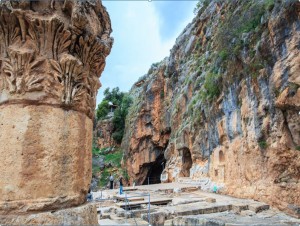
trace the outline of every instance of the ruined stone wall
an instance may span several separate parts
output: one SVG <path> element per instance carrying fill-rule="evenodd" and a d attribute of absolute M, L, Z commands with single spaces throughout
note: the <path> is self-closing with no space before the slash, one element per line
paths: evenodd
<path fill-rule="evenodd" d="M 299 217 L 300 201 L 299 197 L 300 189 L 300 114 L 300 69 L 299 65 L 300 23 L 299 16 L 300 6 L 298 1 L 227 1 L 206 1 L 192 22 L 188 25 L 177 39 L 169 57 L 151 67 L 150 72 L 134 85 L 131 91 L 134 101 L 127 118 L 126 131 L 122 146 L 127 153 L 126 166 L 132 179 L 142 183 L 148 172 L 159 156 L 163 153 L 166 160 L 166 166 L 164 173 L 168 181 L 175 181 L 184 176 L 199 181 L 204 181 L 203 188 L 209 183 L 220 185 L 223 193 L 239 197 L 245 197 L 263 201 Z"/>
<path fill-rule="evenodd" d="M 72 0 L 58 1 L 4 1 L 0 3 L 0 146 L 1 163 L 0 168 L 0 214 L 9 214 L 30 213 L 76 206 L 84 203 L 91 179 L 91 155 L 93 120 L 97 91 L 100 86 L 99 77 L 104 69 L 106 56 L 110 53 L 112 45 L 110 18 L 99 0 L 81 1 Z M 44 223 L 53 224 L 58 221 Z"/>

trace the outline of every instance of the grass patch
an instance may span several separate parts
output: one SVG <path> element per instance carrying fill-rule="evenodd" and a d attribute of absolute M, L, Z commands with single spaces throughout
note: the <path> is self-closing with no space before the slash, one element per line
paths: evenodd
<path fill-rule="evenodd" d="M 300 151 L 300 146 L 296 146 L 296 150 Z"/>
<path fill-rule="evenodd" d="M 101 154 L 100 153 L 100 152 L 99 148 L 95 147 L 93 147 L 92 150 L 92 154 L 93 156 Z"/>
<path fill-rule="evenodd" d="M 215 73 L 211 72 L 212 73 L 208 73 L 208 74 L 205 78 L 205 79 L 201 92 L 201 98 L 204 102 L 206 100 L 210 101 L 214 99 L 220 95 L 221 93 L 220 84 L 221 84 L 220 80 L 221 76 Z"/>
<path fill-rule="evenodd" d="M 221 60 L 222 61 L 226 61 L 229 55 L 230 54 L 226 51 L 228 50 L 222 50 L 219 54 L 219 56 Z"/>
<path fill-rule="evenodd" d="M 122 152 L 123 151 L 119 150 L 113 153 L 107 154 L 105 156 L 105 160 L 104 158 L 105 163 L 110 163 L 114 166 L 120 167 L 121 165 L 122 156 Z"/>
<path fill-rule="evenodd" d="M 274 8 L 275 2 L 275 0 L 265 0 L 264 5 L 265 10 L 270 11 Z"/>

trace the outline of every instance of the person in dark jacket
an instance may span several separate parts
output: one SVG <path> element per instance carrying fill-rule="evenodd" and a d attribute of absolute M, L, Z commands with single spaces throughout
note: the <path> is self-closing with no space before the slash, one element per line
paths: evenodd
<path fill-rule="evenodd" d="M 89 189 L 88 192 L 87 197 L 87 201 L 89 201 L 89 202 L 93 200 L 93 197 L 91 193 L 91 189 Z"/>
<path fill-rule="evenodd" d="M 114 178 L 112 174 L 111 173 L 109 178 L 110 182 L 110 189 L 113 189 Z"/>
<path fill-rule="evenodd" d="M 119 180 L 120 186 L 120 196 L 123 192 L 123 179 L 121 176 Z"/>

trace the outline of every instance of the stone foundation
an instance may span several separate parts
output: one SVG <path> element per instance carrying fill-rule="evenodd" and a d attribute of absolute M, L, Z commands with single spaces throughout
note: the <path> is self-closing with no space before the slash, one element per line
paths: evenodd
<path fill-rule="evenodd" d="M 11 225 L 25 225 L 23 224 L 32 225 L 44 225 L 42 224 L 51 225 L 98 225 L 97 212 L 96 206 L 92 204 L 83 205 L 78 207 L 70 208 L 56 211 L 52 211 L 40 213 L 23 215 L 10 215 L 0 216 L 0 224 Z"/>

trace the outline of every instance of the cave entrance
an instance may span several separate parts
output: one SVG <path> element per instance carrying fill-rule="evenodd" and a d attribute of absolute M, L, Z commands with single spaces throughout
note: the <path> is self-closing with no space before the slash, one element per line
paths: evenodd
<path fill-rule="evenodd" d="M 182 161 L 181 176 L 184 177 L 189 177 L 190 175 L 190 170 L 192 166 L 192 162 L 191 153 L 189 149 L 187 148 L 186 148 L 182 150 Z"/>
<path fill-rule="evenodd" d="M 142 185 L 155 184 L 161 183 L 161 175 L 164 169 L 166 161 L 163 154 L 161 154 L 156 160 L 155 162 L 151 163 L 147 176 L 145 179 L 145 180 Z"/>

